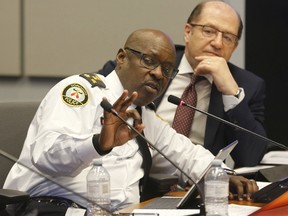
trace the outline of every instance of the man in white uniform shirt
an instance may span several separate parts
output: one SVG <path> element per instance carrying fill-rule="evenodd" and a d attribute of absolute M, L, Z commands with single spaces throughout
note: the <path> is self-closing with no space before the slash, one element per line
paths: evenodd
<path fill-rule="evenodd" d="M 117 65 L 114 71 L 106 77 L 89 74 L 75 75 L 62 80 L 51 89 L 43 100 L 30 126 L 19 161 L 26 166 L 15 164 L 8 175 L 4 187 L 28 192 L 32 197 L 25 207 L 27 212 L 37 208 L 40 215 L 64 215 L 68 207 L 86 207 L 86 176 L 92 159 L 102 157 L 104 166 L 110 173 L 112 210 L 119 209 L 138 203 L 140 199 L 139 183 L 145 173 L 141 168 L 144 161 L 135 138 L 137 134 L 111 113 L 104 112 L 100 104 L 103 98 L 113 104 L 113 109 L 140 132 L 144 132 L 145 136 L 169 158 L 195 180 L 212 160 L 214 156 L 207 150 L 199 145 L 195 145 L 186 137 L 178 133 L 146 106 L 163 93 L 169 81 L 176 75 L 177 71 L 174 66 L 176 55 L 174 45 L 169 37 L 161 31 L 149 29 L 142 29 L 134 32 L 129 36 L 123 48 L 119 49 L 116 57 Z M 251 195 L 258 189 L 256 183 L 245 178 L 231 175 L 230 182 L 235 189 L 241 199 L 245 194 Z M 52 182 L 27 168 L 28 167 L 52 178 L 56 182 Z M 153 159 L 157 153 L 150 147 L 149 151 Z M 142 110 L 142 116 L 135 110 L 136 106 L 140 106 Z M 162 169 L 170 169 L 171 163 Z M 183 152 L 189 152 L 186 156 Z"/>

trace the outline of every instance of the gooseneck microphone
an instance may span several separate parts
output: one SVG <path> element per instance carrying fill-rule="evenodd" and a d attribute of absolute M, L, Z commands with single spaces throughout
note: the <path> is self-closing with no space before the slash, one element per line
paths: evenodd
<path fill-rule="evenodd" d="M 160 154 L 176 168 L 190 180 L 194 183 L 194 182 L 189 175 L 185 172 L 177 165 L 166 156 L 166 155 L 147 139 L 143 136 L 143 134 L 139 132 L 121 116 L 119 115 L 117 111 L 113 109 L 112 105 L 106 100 L 102 100 L 102 101 L 100 104 L 102 108 L 106 111 L 111 113 L 119 118 L 122 122 L 126 124 L 129 128 L 130 129 L 138 135 L 150 146 L 154 149 Z"/>
<path fill-rule="evenodd" d="M 242 127 L 230 122 L 219 117 L 204 111 L 197 108 L 191 105 L 186 103 L 179 98 L 173 95 L 169 95 L 168 97 L 168 101 L 178 106 L 185 106 L 195 110 L 210 117 L 219 121 L 225 124 L 238 129 L 245 132 L 250 134 L 263 140 L 269 142 L 282 149 L 287 150 L 288 150 L 288 147 L 282 144 L 268 138 L 258 134 L 254 132 Z"/>
<path fill-rule="evenodd" d="M 124 123 L 128 126 L 129 130 L 130 129 L 138 135 L 150 146 L 154 149 L 162 156 L 171 164 L 184 175 L 195 185 L 200 196 L 201 203 L 200 206 L 200 214 L 198 215 L 206 215 L 204 203 L 204 193 L 200 188 L 198 184 L 183 170 L 176 164 L 172 161 L 160 150 L 153 144 L 147 139 L 130 124 L 121 116 L 118 113 L 107 100 L 102 100 L 102 101 L 100 104 L 102 108 L 106 111 L 111 113 L 117 117 Z"/>

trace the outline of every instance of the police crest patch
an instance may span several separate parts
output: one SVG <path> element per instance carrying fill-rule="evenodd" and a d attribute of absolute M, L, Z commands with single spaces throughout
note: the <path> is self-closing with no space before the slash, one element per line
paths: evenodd
<path fill-rule="evenodd" d="M 70 106 L 84 106 L 88 101 L 88 93 L 85 88 L 81 85 L 77 83 L 72 83 L 65 87 L 62 93 L 62 98 L 65 103 Z"/>

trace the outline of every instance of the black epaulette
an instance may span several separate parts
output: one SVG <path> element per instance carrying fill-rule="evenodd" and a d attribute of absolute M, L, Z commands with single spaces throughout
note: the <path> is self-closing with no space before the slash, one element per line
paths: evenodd
<path fill-rule="evenodd" d="M 92 88 L 96 86 L 104 88 L 106 88 L 106 85 L 105 84 L 96 73 L 82 73 L 84 74 L 80 74 L 79 76 L 85 79 L 90 83 Z"/>

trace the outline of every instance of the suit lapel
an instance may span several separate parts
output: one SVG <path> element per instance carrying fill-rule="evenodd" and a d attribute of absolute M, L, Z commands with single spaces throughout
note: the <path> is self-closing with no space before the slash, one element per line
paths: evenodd
<path fill-rule="evenodd" d="M 222 98 L 222 94 L 217 90 L 215 85 L 213 83 L 211 91 L 210 102 L 208 112 L 221 118 L 223 118 L 224 112 L 223 114 L 224 107 Z M 207 117 L 207 122 L 206 126 L 205 135 L 204 146 L 209 149 L 213 149 L 211 147 L 213 146 L 213 142 L 215 139 L 216 133 L 221 123 L 220 122 L 216 120 L 211 118 L 212 117 Z"/>

